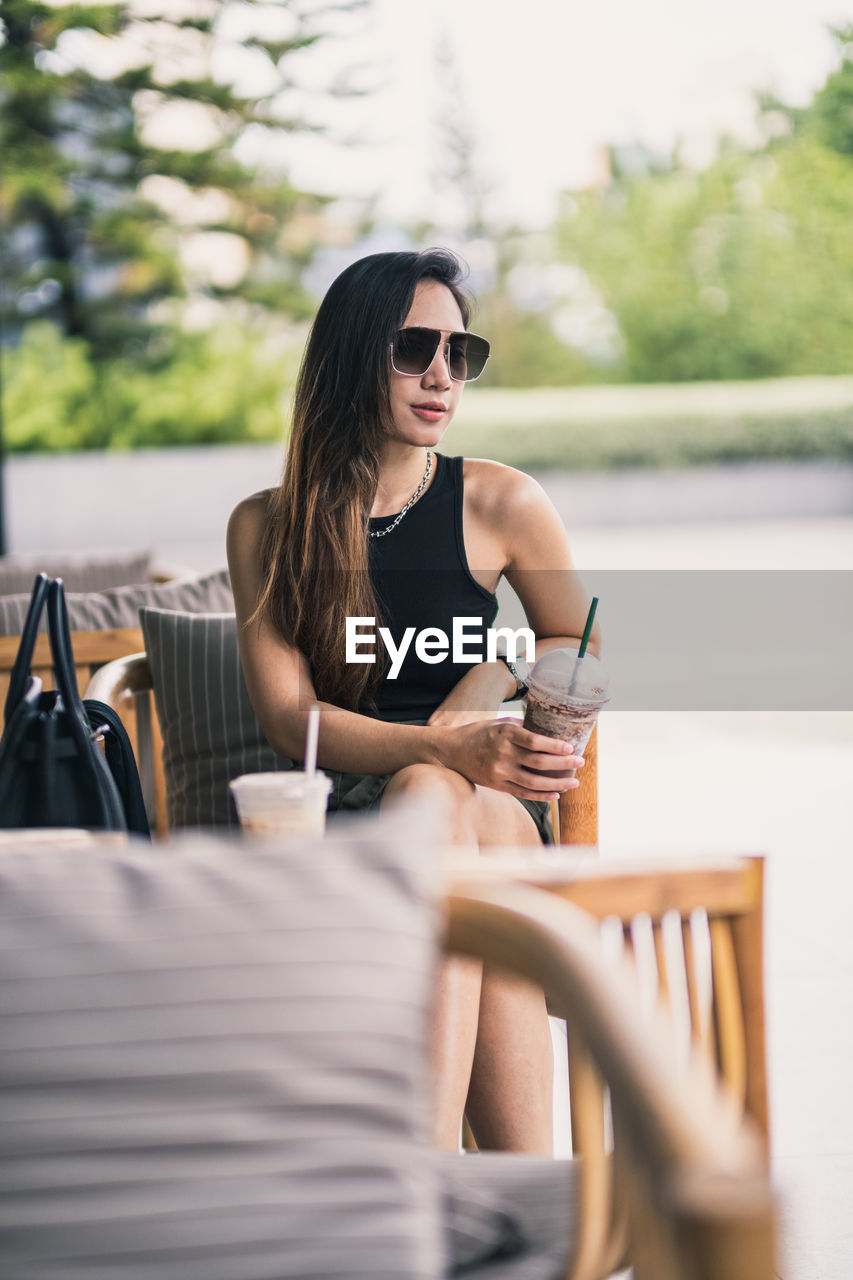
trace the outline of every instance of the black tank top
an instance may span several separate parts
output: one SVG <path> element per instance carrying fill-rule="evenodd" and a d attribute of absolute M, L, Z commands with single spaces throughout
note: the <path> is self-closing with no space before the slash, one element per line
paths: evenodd
<path fill-rule="evenodd" d="M 362 709 L 387 721 L 427 719 L 468 669 L 485 658 L 485 630 L 493 624 L 498 608 L 497 597 L 476 582 L 469 569 L 463 541 L 463 458 L 434 454 L 435 475 L 429 488 L 388 536 L 369 539 L 369 561 L 371 578 L 381 615 L 376 624 L 388 627 L 397 647 L 407 627 L 416 629 L 396 679 L 384 678 L 376 695 L 376 710 Z M 426 628 L 438 628 L 447 636 L 450 651 L 442 661 L 427 663 L 416 655 L 415 636 Z M 454 617 L 477 619 L 465 626 L 467 652 L 474 656 L 456 664 L 452 659 Z M 393 519 L 393 515 L 370 519 L 370 530 L 385 528 Z M 381 657 L 385 651 L 377 635 L 376 653 Z"/>

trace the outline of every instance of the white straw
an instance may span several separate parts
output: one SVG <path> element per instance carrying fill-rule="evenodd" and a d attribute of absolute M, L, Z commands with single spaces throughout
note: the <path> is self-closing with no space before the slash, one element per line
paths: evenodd
<path fill-rule="evenodd" d="M 308 778 L 313 778 L 316 768 L 319 722 L 319 707 L 316 703 L 311 706 L 308 716 L 305 751 L 305 773 Z"/>

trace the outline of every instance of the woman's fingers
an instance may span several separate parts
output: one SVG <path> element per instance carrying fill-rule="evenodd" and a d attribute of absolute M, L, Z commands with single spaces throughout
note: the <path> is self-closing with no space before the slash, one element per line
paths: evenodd
<path fill-rule="evenodd" d="M 561 740 L 549 738 L 523 729 L 519 726 L 513 726 L 518 731 L 509 738 L 511 745 L 511 755 L 526 770 L 555 775 L 569 775 L 585 764 L 583 756 L 575 753 L 569 744 Z"/>
<path fill-rule="evenodd" d="M 532 773 L 524 768 L 513 773 L 508 780 L 511 786 L 519 786 L 529 791 L 536 793 L 537 798 L 554 793 L 558 794 L 564 791 L 574 789 L 579 785 L 579 781 L 576 777 L 563 775 L 557 776 Z"/>
<path fill-rule="evenodd" d="M 559 800 L 561 794 L 580 785 L 577 779 L 569 779 L 558 792 L 552 788 L 548 790 L 534 790 L 521 784 L 508 786 L 509 793 L 519 798 L 536 801 L 544 801 Z"/>
<path fill-rule="evenodd" d="M 584 765 L 584 758 L 579 755 L 575 755 L 532 753 L 524 753 L 520 758 L 523 767 L 530 770 L 558 774 L 568 774 Z"/>
<path fill-rule="evenodd" d="M 563 740 L 549 737 L 526 729 L 517 722 L 511 725 L 511 735 L 514 742 L 528 752 L 544 754 L 551 756 L 569 756 L 573 755 L 571 746 Z"/>

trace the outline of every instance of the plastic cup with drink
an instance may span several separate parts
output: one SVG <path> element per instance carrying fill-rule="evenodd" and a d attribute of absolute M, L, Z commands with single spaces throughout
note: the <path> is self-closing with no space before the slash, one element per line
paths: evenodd
<path fill-rule="evenodd" d="M 305 754 L 305 769 L 249 774 L 233 779 L 230 784 L 242 830 L 253 836 L 276 836 L 288 839 L 322 837 L 325 829 L 327 800 L 332 786 L 332 779 L 316 769 L 319 708 L 314 704 L 309 713 Z"/>
<path fill-rule="evenodd" d="M 549 651 L 534 665 L 528 682 L 527 703 L 524 727 L 539 734 L 567 742 L 575 755 L 581 755 L 596 725 L 601 708 L 609 699 L 609 681 L 602 665 L 595 656 L 586 652 L 598 601 L 597 597 L 592 601 L 579 650 L 564 648 Z M 561 776 L 556 771 L 543 776 Z"/>

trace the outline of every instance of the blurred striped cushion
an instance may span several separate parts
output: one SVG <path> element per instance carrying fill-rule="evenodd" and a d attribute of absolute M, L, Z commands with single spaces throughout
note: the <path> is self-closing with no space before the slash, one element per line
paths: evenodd
<path fill-rule="evenodd" d="M 233 602 L 227 570 L 223 569 L 214 573 L 162 583 L 146 583 L 81 594 L 65 592 L 71 630 L 101 630 L 139 627 L 139 608 L 152 607 L 199 612 L 210 612 L 233 608 Z M 17 635 L 21 633 L 30 598 L 29 588 L 27 594 L 0 597 L 0 635 Z M 41 629 L 45 630 L 46 620 L 43 616 Z"/>
<path fill-rule="evenodd" d="M 153 681 L 156 709 L 163 737 L 163 758 L 169 826 L 171 830 L 187 827 L 239 827 L 228 786 L 231 779 L 245 773 L 291 769 L 294 763 L 275 754 L 265 739 L 251 706 L 239 656 L 235 615 L 231 613 L 199 614 L 144 608 L 139 614 Z"/>
<path fill-rule="evenodd" d="M 125 552 L 111 555 L 58 555 L 54 553 L 21 555 L 17 554 L 0 557 L 0 595 L 30 594 L 37 573 L 44 572 L 53 577 L 62 577 L 69 592 L 95 592 L 147 581 L 150 577 L 151 563 L 151 552 Z"/>
<path fill-rule="evenodd" d="M 347 839 L 329 839 L 320 847 L 257 848 L 198 836 L 175 841 L 159 854 L 145 848 L 5 848 L 0 863 L 0 1126 L 0 1274 L 15 1280 L 269 1280 L 280 1277 L 355 1277 L 418 1280 L 439 1275 L 440 1236 L 434 1162 L 420 1144 L 425 1118 L 426 1032 L 436 929 L 427 815 L 401 815 L 359 825 Z"/>

